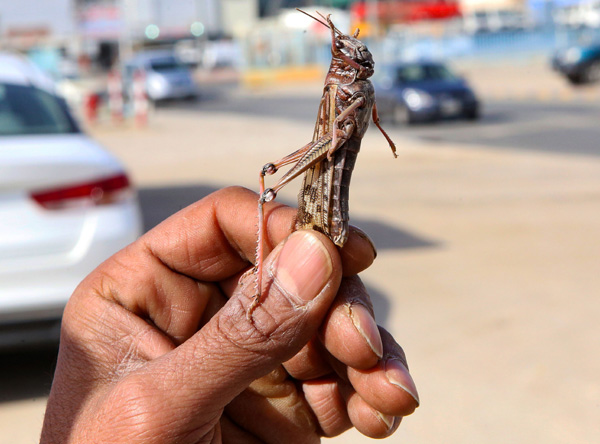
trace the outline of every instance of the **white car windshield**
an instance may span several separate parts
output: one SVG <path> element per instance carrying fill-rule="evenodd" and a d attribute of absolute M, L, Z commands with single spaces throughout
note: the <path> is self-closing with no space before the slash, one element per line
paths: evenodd
<path fill-rule="evenodd" d="M 0 136 L 47 134 L 62 134 L 79 132 L 66 107 L 58 98 L 47 92 L 32 86 L 0 83 Z"/>

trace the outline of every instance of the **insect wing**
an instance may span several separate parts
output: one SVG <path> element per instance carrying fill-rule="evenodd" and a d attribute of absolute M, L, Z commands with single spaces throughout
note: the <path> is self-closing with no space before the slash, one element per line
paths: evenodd
<path fill-rule="evenodd" d="M 297 229 L 314 229 L 331 237 L 330 228 L 332 187 L 333 181 L 333 164 L 325 158 L 307 171 L 304 176 L 303 184 L 298 197 L 298 206 Z M 337 89 L 337 84 L 326 87 L 320 103 L 318 116 L 313 137 L 314 142 L 331 131 L 336 115 L 335 101 Z"/>

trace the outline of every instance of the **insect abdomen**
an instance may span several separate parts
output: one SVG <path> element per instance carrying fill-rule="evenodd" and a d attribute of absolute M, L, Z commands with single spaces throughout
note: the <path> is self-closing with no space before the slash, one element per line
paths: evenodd
<path fill-rule="evenodd" d="M 350 138 L 335 156 L 335 160 L 333 177 L 331 218 L 330 229 L 330 237 L 336 245 L 342 247 L 347 240 L 349 231 L 348 229 L 349 217 L 349 192 L 351 177 L 352 173 L 360 147 L 361 141 L 357 138 Z"/>

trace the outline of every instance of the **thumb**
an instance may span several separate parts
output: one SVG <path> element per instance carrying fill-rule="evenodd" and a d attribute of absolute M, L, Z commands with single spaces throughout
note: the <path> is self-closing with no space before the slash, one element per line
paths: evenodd
<path fill-rule="evenodd" d="M 173 381 L 181 390 L 194 396 L 193 402 L 185 402 L 197 413 L 218 412 L 253 381 L 269 373 L 300 350 L 315 334 L 336 295 L 342 276 L 341 263 L 336 247 L 325 235 L 311 231 L 300 231 L 294 233 L 273 250 L 265 262 L 263 280 L 265 284 L 260 304 L 248 320 L 247 312 L 253 300 L 254 285 L 249 284 L 231 298 L 225 306 L 195 335 L 175 350 L 169 360 L 168 366 L 179 369 L 172 374 L 178 381 Z"/>

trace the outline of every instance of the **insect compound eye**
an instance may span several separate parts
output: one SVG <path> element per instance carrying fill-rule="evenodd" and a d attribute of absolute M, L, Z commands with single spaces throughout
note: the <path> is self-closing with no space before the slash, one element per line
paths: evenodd
<path fill-rule="evenodd" d="M 340 49 L 344 47 L 343 43 L 340 40 L 336 40 L 335 44 L 336 48 Z"/>

